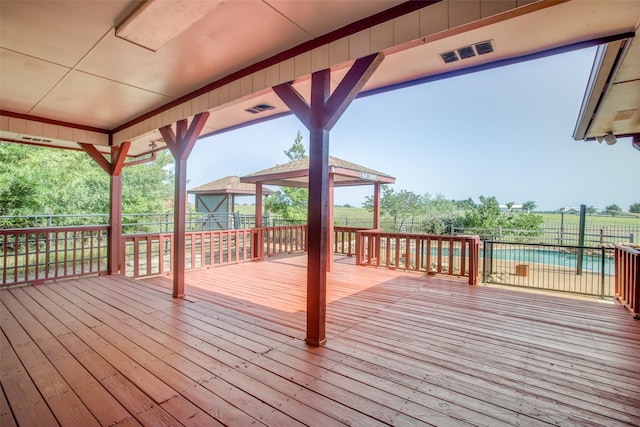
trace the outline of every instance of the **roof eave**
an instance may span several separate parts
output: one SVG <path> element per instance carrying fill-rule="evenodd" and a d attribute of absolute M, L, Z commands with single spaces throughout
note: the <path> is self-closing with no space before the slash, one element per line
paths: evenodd
<path fill-rule="evenodd" d="M 590 135 L 590 130 L 597 117 L 598 112 L 621 64 L 633 35 L 625 38 L 617 40 L 598 46 L 594 61 L 581 106 L 576 124 L 574 128 L 573 135 L 574 140 L 579 140 L 592 139 L 597 135 Z"/>

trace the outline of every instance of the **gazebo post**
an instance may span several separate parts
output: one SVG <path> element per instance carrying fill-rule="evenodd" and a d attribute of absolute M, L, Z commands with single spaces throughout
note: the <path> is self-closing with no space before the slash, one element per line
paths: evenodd
<path fill-rule="evenodd" d="M 380 229 L 380 211 L 381 185 L 379 182 L 375 182 L 374 185 L 373 211 L 373 229 Z"/>
<path fill-rule="evenodd" d="M 326 285 L 328 256 L 327 252 L 330 248 L 327 243 L 329 214 L 329 132 L 381 62 L 383 58 L 382 54 L 375 54 L 357 60 L 331 95 L 330 90 L 330 70 L 326 69 L 312 73 L 311 86 L 311 101 L 309 105 L 290 83 L 279 85 L 273 88 L 276 93 L 290 109 L 303 123 L 310 133 L 308 223 L 307 309 L 307 330 L 305 342 L 318 347 L 326 342 Z"/>
<path fill-rule="evenodd" d="M 169 126 L 165 126 L 159 129 L 167 146 L 170 150 L 175 160 L 175 184 L 174 207 L 174 236 L 173 240 L 174 254 L 172 270 L 173 278 L 173 298 L 184 297 L 185 271 L 186 220 L 187 200 L 186 187 L 187 165 L 188 158 L 209 116 L 208 112 L 196 114 L 188 127 L 186 118 L 176 123 L 176 132 Z"/>
<path fill-rule="evenodd" d="M 108 161 L 93 145 L 89 144 L 79 143 L 80 147 L 106 172 L 110 175 L 110 224 L 108 234 L 108 256 L 107 269 L 109 275 L 117 274 L 121 271 L 122 253 L 122 179 L 121 175 L 126 157 L 130 146 L 130 142 L 126 142 L 116 147 L 111 147 L 111 161 Z"/>

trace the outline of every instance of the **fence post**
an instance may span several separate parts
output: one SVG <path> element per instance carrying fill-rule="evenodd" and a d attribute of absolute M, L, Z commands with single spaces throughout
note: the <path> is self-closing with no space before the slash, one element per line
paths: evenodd
<path fill-rule="evenodd" d="M 604 299 L 605 297 L 605 262 L 606 248 L 602 247 L 601 250 L 601 298 Z"/>
<path fill-rule="evenodd" d="M 469 285 L 478 285 L 480 256 L 479 255 L 480 249 L 479 251 L 480 242 L 478 237 L 473 238 L 468 241 L 469 253 L 469 260 L 470 264 L 469 269 Z M 451 242 L 449 245 L 450 256 L 453 249 Z M 452 268 L 450 263 L 449 274 L 453 273 L 452 272 Z M 463 246 L 461 250 L 464 250 L 464 243 Z"/>
<path fill-rule="evenodd" d="M 579 277 L 582 273 L 582 266 L 584 250 L 584 243 L 586 216 L 586 205 L 582 204 L 580 208 L 579 231 L 578 240 L 577 261 L 576 273 Z"/>
<path fill-rule="evenodd" d="M 630 243 L 634 243 L 634 233 L 630 233 L 629 237 L 630 241 Z"/>
<path fill-rule="evenodd" d="M 484 240 L 483 257 L 484 264 L 483 269 L 483 282 L 486 282 L 488 277 L 493 274 L 493 242 Z"/>

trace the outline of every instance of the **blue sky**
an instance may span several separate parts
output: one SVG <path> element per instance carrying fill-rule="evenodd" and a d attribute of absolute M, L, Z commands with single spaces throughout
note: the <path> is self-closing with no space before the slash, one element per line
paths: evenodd
<path fill-rule="evenodd" d="M 572 136 L 596 49 L 588 49 L 397 90 L 355 100 L 332 130 L 330 137 L 330 154 L 397 177 L 394 189 L 412 191 L 418 194 L 443 195 L 449 199 L 477 199 L 480 195 L 496 197 L 500 203 L 534 201 L 540 210 L 554 210 L 564 206 L 587 205 L 602 209 L 614 203 L 626 211 L 631 203 L 640 202 L 640 192 L 632 183 L 636 181 L 640 152 L 632 148 L 630 139 L 621 139 L 614 146 L 573 140 Z M 308 132 L 293 115 L 225 133 L 198 141 L 188 161 L 188 189 L 228 175 L 249 174 L 288 161 L 283 152 L 291 146 L 299 129 L 303 133 L 303 142 L 308 150 Z M 361 206 L 365 196 L 372 194 L 372 186 L 336 189 L 335 203 Z"/>

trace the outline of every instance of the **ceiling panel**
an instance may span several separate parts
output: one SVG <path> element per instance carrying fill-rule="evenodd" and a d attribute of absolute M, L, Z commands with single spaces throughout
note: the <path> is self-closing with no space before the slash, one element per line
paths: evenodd
<path fill-rule="evenodd" d="M 54 85 L 58 83 L 69 69 L 58 65 L 4 49 L 0 49 L 0 109 L 28 115 L 32 109 L 47 93 Z"/>
<path fill-rule="evenodd" d="M 25 1 L 1 0 L 0 5 L 0 36 L 2 47 L 47 61 L 70 67 L 76 64 L 111 27 L 125 17 L 139 2 L 127 0 L 93 1 Z"/>
<path fill-rule="evenodd" d="M 636 80 L 640 80 L 640 39 L 639 41 L 640 34 L 636 34 L 636 38 L 630 41 L 630 45 L 625 55 L 624 61 L 621 65 L 614 79 L 614 83 Z"/>
<path fill-rule="evenodd" d="M 597 113 L 596 119 L 589 130 L 589 136 L 601 136 L 611 132 L 616 135 L 626 135 L 640 132 L 640 79 L 623 83 L 615 83 L 609 90 L 605 101 Z"/>
<path fill-rule="evenodd" d="M 33 115 L 50 118 L 61 121 L 82 123 L 88 126 L 104 129 L 110 129 L 114 123 L 135 115 L 142 111 L 150 110 L 170 101 L 167 97 L 77 71 L 73 71 L 66 77 L 62 83 L 55 87 L 33 111 Z"/>
<path fill-rule="evenodd" d="M 383 11 L 404 2 L 404 0 L 351 1 L 337 0 L 311 1 L 271 0 L 267 0 L 266 2 L 309 35 L 315 38 L 345 26 L 366 16 L 370 16 Z M 333 19 L 318 19 L 320 16 L 330 15 Z"/>
<path fill-rule="evenodd" d="M 307 40 L 304 33 L 262 2 L 225 2 L 220 7 L 179 36 L 154 52 L 109 34 L 87 55 L 77 69 L 133 86 L 175 98 L 200 88 L 209 83 L 241 69 L 260 59 L 268 58 L 278 52 Z"/>

